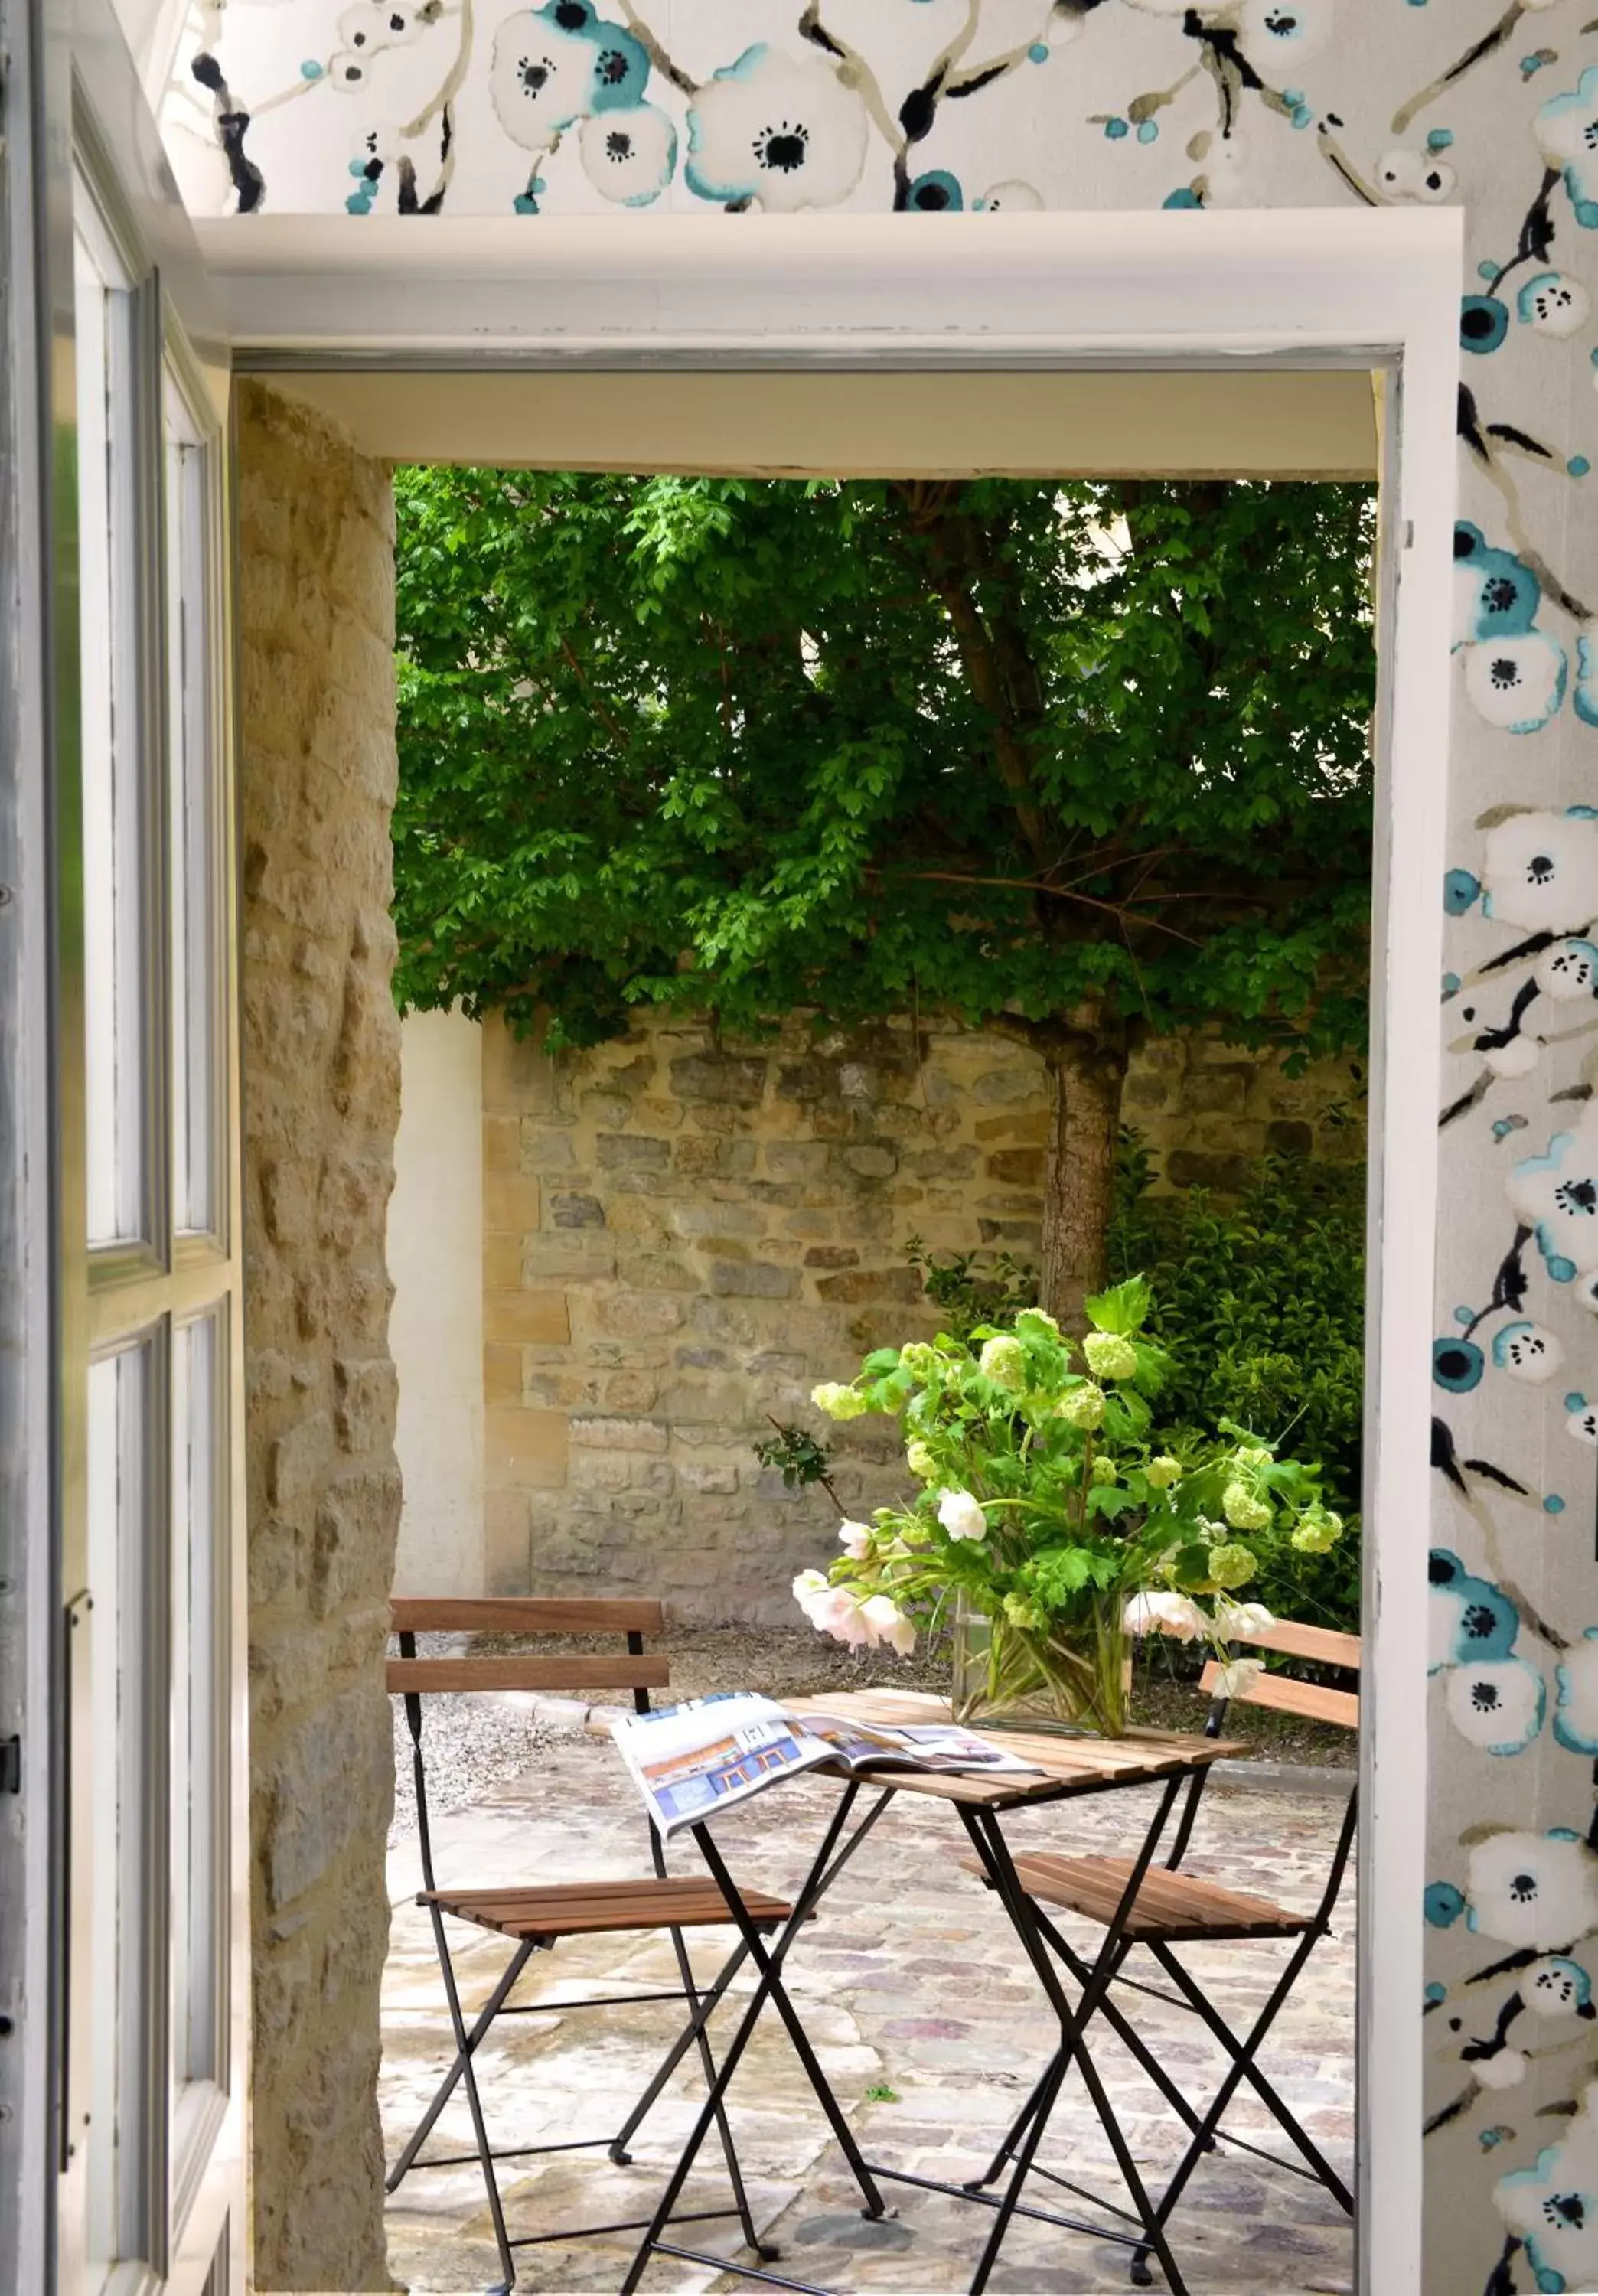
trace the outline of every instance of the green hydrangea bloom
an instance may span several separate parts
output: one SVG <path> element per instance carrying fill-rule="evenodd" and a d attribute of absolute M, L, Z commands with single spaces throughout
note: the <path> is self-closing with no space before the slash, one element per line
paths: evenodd
<path fill-rule="evenodd" d="M 869 1409 L 866 1400 L 854 1387 L 833 1382 L 824 1382 L 812 1390 L 811 1401 L 827 1415 L 839 1422 L 850 1421 L 863 1414 Z"/>
<path fill-rule="evenodd" d="M 1209 1559 L 1209 1579 L 1219 1588 L 1229 1591 L 1241 1587 L 1255 1576 L 1256 1559 L 1251 1550 L 1239 1542 L 1231 1542 L 1211 1548 Z"/>
<path fill-rule="evenodd" d="M 1084 1351 L 1090 1369 L 1097 1379 L 1124 1381 L 1134 1377 L 1137 1368 L 1137 1355 L 1132 1341 L 1121 1334 L 1089 1331 L 1083 1341 Z"/>
<path fill-rule="evenodd" d="M 922 1341 L 907 1343 L 900 1351 L 900 1365 L 919 1381 L 924 1382 L 934 1374 L 939 1361 L 938 1350 L 930 1343 Z"/>
<path fill-rule="evenodd" d="M 925 1442 L 916 1439 L 907 1444 L 906 1456 L 907 1466 L 912 1473 L 923 1481 L 931 1480 L 938 1472 L 937 1462 L 930 1447 Z"/>
<path fill-rule="evenodd" d="M 1102 1423 L 1105 1414 L 1105 1398 L 1102 1390 L 1094 1382 L 1083 1382 L 1067 1390 L 1055 1407 L 1057 1414 L 1074 1428 L 1081 1431 L 1092 1431 Z"/>
<path fill-rule="evenodd" d="M 1107 1486 L 1117 1481 L 1119 1471 L 1115 1462 L 1102 1456 L 1094 1457 L 1091 1468 L 1091 1480 L 1094 1485 Z"/>
<path fill-rule="evenodd" d="M 1041 1631 L 1047 1623 L 1046 1615 L 1037 1605 L 1020 1595 L 1011 1594 L 1004 1597 L 1004 1614 L 1009 1623 L 1024 1631 Z"/>
<path fill-rule="evenodd" d="M 1163 1454 L 1150 1461 L 1145 1469 L 1146 1479 L 1151 1488 L 1160 1490 L 1168 1489 L 1180 1480 L 1182 1470 L 1179 1461 L 1170 1455 Z"/>
<path fill-rule="evenodd" d="M 1026 1382 L 1025 1351 L 1020 1341 L 1011 1335 L 1000 1335 L 990 1339 L 982 1347 L 979 1359 L 979 1370 L 994 1383 L 1011 1389 L 1020 1389 Z"/>
<path fill-rule="evenodd" d="M 1291 1535 L 1291 1545 L 1299 1551 L 1312 1554 L 1326 1553 L 1340 1538 L 1344 1527 L 1341 1517 L 1329 1510 L 1315 1507 L 1307 1511 Z"/>
<path fill-rule="evenodd" d="M 1244 1482 L 1235 1480 L 1226 1485 L 1222 1495 L 1223 1510 L 1228 1523 L 1234 1529 L 1245 1530 L 1260 1530 L 1269 1528 L 1273 1519 L 1272 1508 Z"/>

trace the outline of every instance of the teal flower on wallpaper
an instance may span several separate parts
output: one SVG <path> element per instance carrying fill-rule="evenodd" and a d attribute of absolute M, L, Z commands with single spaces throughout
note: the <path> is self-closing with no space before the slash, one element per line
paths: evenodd
<path fill-rule="evenodd" d="M 1435 1673 L 1454 1666 L 1475 1666 L 1509 1657 L 1517 1640 L 1521 1624 L 1515 1605 L 1495 1583 L 1467 1571 L 1458 1556 L 1447 1549 L 1435 1549 L 1429 1557 L 1429 1671 Z"/>

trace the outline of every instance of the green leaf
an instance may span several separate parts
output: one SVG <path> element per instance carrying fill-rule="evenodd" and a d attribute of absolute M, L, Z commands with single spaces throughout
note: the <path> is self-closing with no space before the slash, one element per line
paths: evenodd
<path fill-rule="evenodd" d="M 1084 1303 L 1085 1312 L 1094 1327 L 1105 1332 L 1127 1337 L 1140 1330 L 1151 1309 L 1151 1297 L 1148 1285 L 1141 1275 L 1132 1276 L 1107 1292 L 1090 1297 Z"/>

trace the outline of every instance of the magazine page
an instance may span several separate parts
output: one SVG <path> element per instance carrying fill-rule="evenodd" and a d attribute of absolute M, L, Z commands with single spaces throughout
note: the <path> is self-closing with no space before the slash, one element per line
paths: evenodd
<path fill-rule="evenodd" d="M 798 1773 L 836 1758 L 832 1745 L 808 1735 L 776 1702 L 755 1693 L 717 1693 L 646 1714 L 619 1717 L 611 1726 L 614 1740 L 658 1829 L 664 1837 L 750 1799 L 783 1775 Z"/>
<path fill-rule="evenodd" d="M 1041 1775 L 1037 1765 L 1025 1761 L 1010 1750 L 955 1725 L 885 1725 L 832 1716 L 822 1710 L 796 1705 L 791 1718 L 807 1736 L 825 1742 L 836 1759 L 853 1771 L 897 1767 L 947 1773 Z"/>

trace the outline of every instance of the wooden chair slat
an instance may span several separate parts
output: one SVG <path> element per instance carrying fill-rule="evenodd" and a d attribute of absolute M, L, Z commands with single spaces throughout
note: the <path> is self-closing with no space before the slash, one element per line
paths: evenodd
<path fill-rule="evenodd" d="M 1275 1620 L 1268 1629 L 1235 1635 L 1236 1642 L 1356 1672 L 1361 1667 L 1361 1641 L 1358 1636 L 1288 1620 Z"/>
<path fill-rule="evenodd" d="M 1133 1938 L 1201 1939 L 1207 1937 L 1260 1937 L 1300 1933 L 1307 1919 L 1266 1899 L 1156 1865 L 1143 1875 L 1126 1931 Z M 1036 1898 L 1075 1911 L 1108 1927 L 1114 1919 L 1134 1866 L 1129 1859 L 1099 1857 L 1069 1857 L 1030 1853 L 1016 1858 L 1016 1871 L 1024 1889 Z M 967 1859 L 966 1868 L 979 1874 L 984 1871 L 977 1860 Z"/>
<path fill-rule="evenodd" d="M 669 1661 L 662 1657 L 642 1657 L 601 1652 L 589 1656 L 497 1656 L 479 1658 L 389 1659 L 385 1669 L 389 1693 L 477 1693 L 500 1691 L 627 1690 L 663 1688 L 669 1685 Z"/>
<path fill-rule="evenodd" d="M 1267 1673 L 1260 1675 L 1251 1685 L 1232 1691 L 1232 1699 L 1353 1729 L 1359 1726 L 1359 1701 L 1358 1694 L 1299 1681 L 1288 1676 Z M 1206 1667 L 1200 1681 L 1202 1691 L 1216 1695 L 1222 1669 L 1212 1660 Z"/>
<path fill-rule="evenodd" d="M 394 1632 L 461 1632 L 484 1634 L 637 1633 L 658 1636 L 663 1629 L 663 1606 L 659 1600 L 638 1598 L 394 1598 L 389 1606 Z"/>
<path fill-rule="evenodd" d="M 563 1935 L 651 1931 L 670 1927 L 731 1925 L 733 1917 L 722 1893 L 712 1881 L 674 1878 L 603 1882 L 515 1889 L 423 1892 L 418 1903 L 438 1905 L 444 1913 L 506 1936 L 552 1939 Z M 745 1892 L 745 1902 L 751 1919 L 764 1928 L 786 1918 L 792 1908 L 787 1901 L 758 1892 Z"/>

